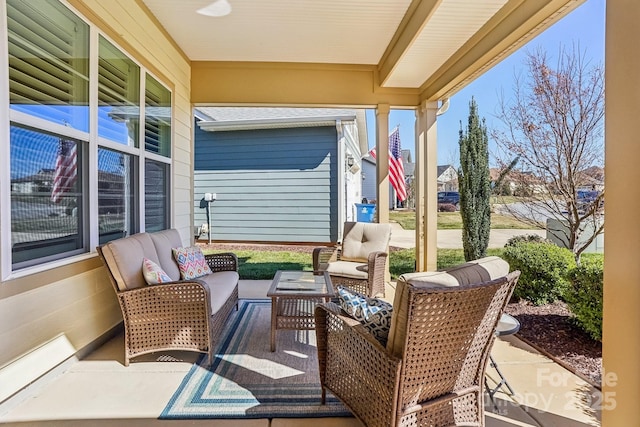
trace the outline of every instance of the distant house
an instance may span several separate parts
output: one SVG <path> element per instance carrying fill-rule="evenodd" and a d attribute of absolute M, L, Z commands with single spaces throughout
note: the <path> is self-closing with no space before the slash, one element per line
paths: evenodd
<path fill-rule="evenodd" d="M 125 202 L 123 194 L 125 193 L 124 187 L 125 186 L 123 174 L 108 172 L 100 170 L 98 173 L 98 200 L 99 214 L 120 214 L 123 210 Z M 39 170 L 34 174 L 29 175 L 11 180 L 11 192 L 37 199 L 42 202 L 46 203 L 50 202 L 55 174 L 55 169 L 44 168 Z"/>
<path fill-rule="evenodd" d="M 512 170 L 503 179 L 502 186 L 512 194 L 516 195 L 520 193 L 540 194 L 552 191 L 552 187 L 541 178 L 534 176 L 531 172 Z M 575 174 L 576 190 L 593 191 L 600 191 L 604 190 L 604 168 L 593 166 Z M 490 168 L 490 175 L 491 182 L 494 187 L 501 173 L 501 170 L 497 168 Z"/>
<path fill-rule="evenodd" d="M 407 149 L 403 149 L 402 152 L 403 165 L 406 185 L 409 186 L 413 180 L 415 175 L 415 164 L 412 159 L 411 151 Z"/>
<path fill-rule="evenodd" d="M 437 168 L 437 185 L 438 191 L 458 191 L 458 177 L 456 169 L 451 165 L 439 165 Z"/>
<path fill-rule="evenodd" d="M 549 192 L 548 187 L 542 178 L 535 176 L 532 172 L 512 170 L 502 179 L 502 187 L 507 190 L 508 194 L 518 195 L 537 194 L 541 194 Z M 493 187 L 495 186 L 501 174 L 502 170 L 497 168 L 490 168 L 490 179 Z M 506 195 L 503 190 L 502 194 Z"/>
<path fill-rule="evenodd" d="M 365 199 L 372 202 L 376 200 L 377 196 L 376 164 L 376 159 L 371 156 L 367 153 L 362 159 L 362 192 L 363 200 Z"/>
<path fill-rule="evenodd" d="M 600 192 L 604 190 L 604 168 L 595 166 L 592 166 L 578 173 L 578 190 L 594 191 L 598 191 Z"/>
<path fill-rule="evenodd" d="M 54 169 L 41 169 L 34 174 L 18 178 L 11 179 L 11 192 L 14 193 L 26 194 L 41 193 L 51 193 L 55 171 Z"/>
<path fill-rule="evenodd" d="M 194 180 L 195 227 L 208 223 L 207 204 L 203 199 L 205 193 L 216 193 L 216 200 L 211 205 L 212 238 L 218 241 L 329 243 L 339 241 L 343 221 L 356 221 L 355 203 L 360 203 L 362 196 L 362 172 L 361 153 L 367 150 L 366 132 L 360 131 L 359 126 L 364 129 L 364 111 L 351 109 L 203 107 L 196 109 Z"/>

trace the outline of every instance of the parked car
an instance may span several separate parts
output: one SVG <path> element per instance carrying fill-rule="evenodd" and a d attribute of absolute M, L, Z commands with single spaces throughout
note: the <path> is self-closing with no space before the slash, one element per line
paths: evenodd
<path fill-rule="evenodd" d="M 577 190 L 577 198 L 579 201 L 588 202 L 592 202 L 598 197 L 599 193 L 598 191 Z"/>
<path fill-rule="evenodd" d="M 591 206 L 600 196 L 600 192 L 597 191 L 579 190 L 577 192 L 577 204 L 579 212 L 583 212 L 588 210 Z M 604 200 L 600 199 L 598 209 L 602 209 L 604 206 Z"/>
<path fill-rule="evenodd" d="M 457 207 L 458 207 L 460 198 L 459 193 L 460 192 L 452 191 L 445 191 L 441 192 L 438 192 L 438 204 L 451 204 Z"/>

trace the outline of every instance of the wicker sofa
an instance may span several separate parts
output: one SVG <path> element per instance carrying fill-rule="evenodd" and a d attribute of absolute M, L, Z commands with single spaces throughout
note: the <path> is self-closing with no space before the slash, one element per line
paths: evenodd
<path fill-rule="evenodd" d="M 121 307 L 125 331 L 125 367 L 129 364 L 130 359 L 148 353 L 171 350 L 184 350 L 206 353 L 210 364 L 213 360 L 214 346 L 232 309 L 238 305 L 238 266 L 237 257 L 231 253 L 204 256 L 212 273 L 192 280 L 180 280 L 180 270 L 171 250 L 183 246 L 179 233 L 172 229 L 154 233 L 140 233 L 112 241 L 98 248 Z M 141 267 L 145 257 L 162 268 L 172 281 L 153 285 L 146 284 Z"/>
<path fill-rule="evenodd" d="M 482 390 L 487 358 L 493 342 L 496 325 L 519 277 L 519 271 L 509 273 L 509 264 L 497 257 L 488 257 L 439 272 L 410 273 L 400 276 L 397 282 L 388 337 L 386 345 L 380 342 L 359 322 L 346 314 L 336 303 L 319 304 L 315 310 L 320 379 L 323 388 L 331 391 L 368 427 L 378 426 L 455 425 L 484 425 Z"/>

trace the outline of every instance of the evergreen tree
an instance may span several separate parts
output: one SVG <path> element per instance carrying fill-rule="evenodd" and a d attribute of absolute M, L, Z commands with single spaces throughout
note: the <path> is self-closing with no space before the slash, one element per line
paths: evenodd
<path fill-rule="evenodd" d="M 477 110 L 477 104 L 472 96 L 469 106 L 469 117 L 466 132 L 463 131 L 462 122 L 460 124 L 459 140 L 460 154 L 460 169 L 458 173 L 460 192 L 460 209 L 463 227 L 462 232 L 462 237 L 465 259 L 469 261 L 486 256 L 489 239 L 490 225 L 490 196 L 491 192 L 489 168 L 488 138 L 485 120 L 480 121 Z"/>

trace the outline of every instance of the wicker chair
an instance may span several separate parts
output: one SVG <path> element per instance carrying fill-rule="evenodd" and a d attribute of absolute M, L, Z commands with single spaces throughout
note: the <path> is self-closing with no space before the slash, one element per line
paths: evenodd
<path fill-rule="evenodd" d="M 356 321 L 346 315 L 333 303 L 318 305 L 315 312 L 317 340 L 323 398 L 326 388 L 334 393 L 365 426 L 415 426 L 484 425 L 483 380 L 487 360 L 494 338 L 495 327 L 519 277 L 518 271 L 488 282 L 450 287 L 418 287 L 408 284 L 407 289 L 406 335 L 401 339 L 400 355 L 382 345 Z"/>
<path fill-rule="evenodd" d="M 385 288 L 385 276 L 387 267 L 388 247 L 391 234 L 390 224 L 385 224 L 354 222 L 344 222 L 343 241 L 341 247 L 323 247 L 315 248 L 313 252 L 313 268 L 317 271 L 328 271 L 334 286 L 344 286 L 371 297 L 378 295 L 384 296 Z"/>
<path fill-rule="evenodd" d="M 157 233 L 141 233 L 113 241 L 97 248 L 114 289 L 122 312 L 125 334 L 124 365 L 128 366 L 131 359 L 144 354 L 172 350 L 194 351 L 208 354 L 208 364 L 213 362 L 215 345 L 231 312 L 238 305 L 238 263 L 236 255 L 231 253 L 208 255 L 204 257 L 213 273 L 196 279 L 180 281 L 180 274 L 171 253 L 171 248 L 181 246 L 180 236 L 176 230 L 165 230 Z M 146 285 L 141 270 L 143 256 L 159 264 L 174 281 L 153 285 Z"/>

